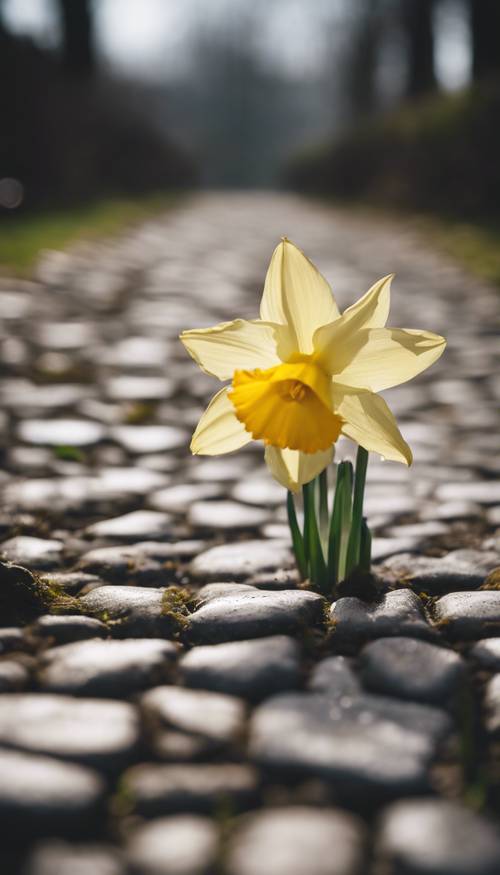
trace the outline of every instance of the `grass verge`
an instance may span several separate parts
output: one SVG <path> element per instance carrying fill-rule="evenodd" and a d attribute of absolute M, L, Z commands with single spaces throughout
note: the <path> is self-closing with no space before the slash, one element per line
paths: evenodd
<path fill-rule="evenodd" d="M 117 198 L 107 199 L 71 209 L 52 210 L 24 216 L 14 214 L 4 217 L 0 223 L 0 273 L 26 275 L 30 273 L 42 249 L 61 249 L 78 240 L 110 236 L 142 220 L 146 219 L 167 209 L 177 201 L 177 195 L 160 194 L 133 199 Z"/>
<path fill-rule="evenodd" d="M 476 222 L 459 222 L 451 219 L 439 218 L 432 216 L 416 216 L 415 225 L 425 238 L 429 238 L 434 245 L 454 258 L 475 275 L 500 287 L 500 225 L 489 224 Z"/>

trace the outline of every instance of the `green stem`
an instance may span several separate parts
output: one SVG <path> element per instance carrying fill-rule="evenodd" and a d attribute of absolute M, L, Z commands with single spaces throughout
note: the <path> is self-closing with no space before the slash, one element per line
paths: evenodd
<path fill-rule="evenodd" d="M 360 553 L 359 566 L 361 571 L 369 572 L 371 567 L 371 556 L 372 538 L 370 530 L 364 517 L 363 517 L 362 521 L 360 543 Z"/>
<path fill-rule="evenodd" d="M 347 575 L 347 562 L 348 544 L 351 530 L 352 516 L 353 467 L 351 462 L 345 462 L 345 475 L 343 487 L 341 493 L 340 518 L 340 537 L 339 548 L 338 571 L 338 580 L 344 580 Z"/>
<path fill-rule="evenodd" d="M 307 570 L 307 561 L 305 551 L 304 540 L 298 524 L 293 493 L 288 490 L 287 497 L 287 511 L 288 519 L 292 540 L 293 549 L 297 566 L 302 580 L 306 579 L 308 575 Z"/>
<path fill-rule="evenodd" d="M 368 452 L 359 445 L 357 453 L 354 484 L 351 531 L 348 544 L 346 566 L 346 575 L 348 575 L 359 565 L 360 559 L 361 535 L 363 516 L 363 506 L 366 475 L 368 460 Z"/>
<path fill-rule="evenodd" d="M 304 539 L 309 568 L 309 576 L 312 583 L 321 590 L 324 590 L 327 584 L 327 571 L 322 550 L 317 521 L 316 517 L 315 498 L 315 480 L 303 486 L 304 508 Z"/>
<path fill-rule="evenodd" d="M 340 463 L 337 467 L 334 497 L 332 515 L 331 514 L 328 542 L 328 554 L 327 559 L 329 576 L 334 587 L 338 583 L 339 567 L 339 559 L 341 538 L 342 522 L 343 491 L 345 487 L 345 474 L 346 472 L 345 463 Z"/>
<path fill-rule="evenodd" d="M 319 527 L 321 540 L 323 545 L 326 546 L 328 534 L 329 519 L 328 502 L 328 482 L 327 469 L 325 468 L 319 476 Z"/>

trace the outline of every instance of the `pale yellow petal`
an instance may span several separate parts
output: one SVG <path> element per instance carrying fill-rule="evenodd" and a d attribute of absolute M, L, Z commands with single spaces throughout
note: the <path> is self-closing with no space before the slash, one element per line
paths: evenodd
<path fill-rule="evenodd" d="M 383 390 L 406 382 L 432 365 L 443 353 L 446 343 L 443 337 L 430 332 L 407 329 L 391 329 L 381 328 L 360 331 L 357 338 L 353 338 L 352 347 L 359 345 L 353 359 L 333 377 L 344 385 L 368 389 L 374 392 Z"/>
<path fill-rule="evenodd" d="M 379 396 L 367 391 L 360 391 L 347 387 L 334 384 L 333 395 L 335 410 L 345 421 L 341 432 L 367 450 L 381 455 L 384 459 L 396 461 L 409 465 L 412 461 L 412 453 L 400 432 L 394 417 L 384 400 Z"/>
<path fill-rule="evenodd" d="M 390 294 L 391 284 L 395 274 L 391 274 L 380 279 L 367 291 L 363 297 L 344 311 L 343 317 L 355 318 L 364 324 L 359 324 L 359 327 L 371 328 L 384 327 L 388 318 L 390 307 Z"/>
<path fill-rule="evenodd" d="M 180 339 L 188 352 L 204 372 L 221 380 L 230 379 L 236 369 L 268 368 L 281 363 L 276 350 L 277 337 L 283 329 L 279 326 L 257 320 L 251 321 L 238 319 L 231 322 L 222 323 L 211 328 L 190 330 L 182 332 Z"/>
<path fill-rule="evenodd" d="M 312 454 L 307 454 L 299 451 L 287 449 L 281 449 L 268 445 L 265 450 L 265 460 L 274 478 L 287 489 L 294 492 L 298 492 L 302 486 L 318 476 L 331 461 L 334 453 L 334 448 Z"/>
<path fill-rule="evenodd" d="M 227 396 L 228 387 L 223 387 L 211 400 L 207 408 L 203 414 L 193 435 L 191 443 L 191 450 L 193 454 L 208 455 L 218 455 L 234 451 L 244 446 L 253 439 L 236 417 L 234 408 Z"/>
<path fill-rule="evenodd" d="M 279 350 L 281 356 L 285 361 L 296 352 L 308 354 L 313 352 L 313 335 L 317 328 L 338 318 L 339 314 L 330 286 L 316 268 L 297 247 L 285 238 L 274 251 L 267 274 L 261 305 L 260 313 L 263 320 L 285 324 L 289 329 L 289 336 L 281 338 Z"/>
<path fill-rule="evenodd" d="M 322 366 L 331 374 L 341 373 L 352 359 L 360 347 L 359 332 L 364 329 L 384 327 L 388 317 L 390 302 L 390 288 L 393 275 L 389 275 L 380 280 L 356 303 L 345 311 L 341 317 L 327 325 L 318 328 L 314 336 L 314 351 Z"/>

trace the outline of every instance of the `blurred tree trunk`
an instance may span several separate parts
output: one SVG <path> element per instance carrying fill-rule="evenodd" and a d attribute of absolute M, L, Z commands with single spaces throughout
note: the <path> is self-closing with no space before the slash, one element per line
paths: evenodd
<path fill-rule="evenodd" d="M 376 108 L 377 100 L 376 77 L 376 68 L 379 54 L 380 32 L 379 0 L 372 0 L 368 3 L 362 0 L 348 9 L 352 17 L 352 28 L 347 55 L 344 61 L 344 88 L 349 113 L 356 117 L 369 114 Z"/>
<path fill-rule="evenodd" d="M 7 35 L 7 30 L 5 26 L 4 17 L 4 13 L 3 8 L 4 4 L 4 0 L 0 0 L 0 36 L 6 37 Z"/>
<path fill-rule="evenodd" d="M 471 27 L 473 58 L 473 78 L 477 80 L 496 73 L 500 73 L 500 0 L 469 0 L 469 7 Z"/>
<path fill-rule="evenodd" d="M 401 0 L 404 26 L 408 48 L 408 73 L 406 91 L 407 96 L 411 98 L 420 96 L 436 89 L 436 81 L 434 63 L 434 42 L 432 17 L 434 4 L 434 0 Z M 484 0 L 478 0 L 479 4 Z"/>
<path fill-rule="evenodd" d="M 92 75 L 96 65 L 95 59 L 93 17 L 93 5 L 92 0 L 58 0 L 62 27 L 62 59 L 64 67 L 69 74 L 81 77 Z"/>

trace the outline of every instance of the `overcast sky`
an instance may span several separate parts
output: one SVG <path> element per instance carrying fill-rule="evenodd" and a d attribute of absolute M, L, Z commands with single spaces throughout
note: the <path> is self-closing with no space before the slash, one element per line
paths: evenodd
<path fill-rule="evenodd" d="M 160 80 L 184 69 L 188 60 L 184 51 L 187 36 L 194 22 L 208 27 L 217 26 L 218 20 L 226 23 L 231 15 L 241 13 L 246 7 L 246 0 L 99 0 L 96 4 L 97 35 L 101 55 L 113 69 L 143 78 Z M 324 11 L 341 10 L 347 0 L 264 0 L 265 24 L 259 45 L 268 61 L 293 76 L 313 75 L 321 68 L 326 48 L 323 32 Z M 438 8 L 436 58 L 439 77 L 443 86 L 451 89 L 460 87 L 468 81 L 470 68 L 469 39 L 461 0 L 443 0 Z M 5 0 L 5 18 L 8 26 L 15 32 L 33 35 L 43 45 L 55 47 L 60 39 L 54 0 Z"/>

